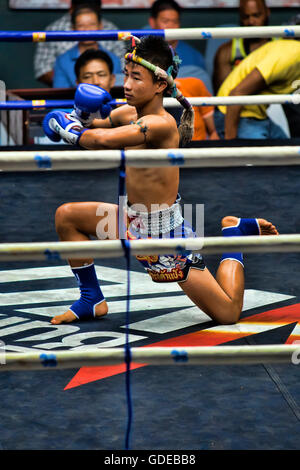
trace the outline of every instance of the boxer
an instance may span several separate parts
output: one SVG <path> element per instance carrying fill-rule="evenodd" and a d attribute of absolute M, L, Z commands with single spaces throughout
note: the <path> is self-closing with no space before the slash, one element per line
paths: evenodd
<path fill-rule="evenodd" d="M 137 40 L 132 52 L 126 54 L 124 89 L 127 104 L 111 111 L 107 118 L 109 96 L 98 88 L 78 88 L 74 110 L 69 117 L 58 111 L 47 114 L 44 123 L 45 133 L 54 140 L 60 138 L 86 149 L 140 149 L 142 154 L 144 149 L 177 149 L 182 141 L 187 141 L 192 135 L 192 108 L 184 97 L 178 93 L 174 84 L 178 63 L 166 41 L 159 36 L 148 36 Z M 226 324 L 238 321 L 242 309 L 244 289 L 244 272 L 242 255 L 234 253 L 224 254 L 215 277 L 209 272 L 201 256 L 191 257 L 158 257 L 154 255 L 140 260 L 155 282 L 175 281 L 198 307 L 219 323 Z M 178 206 L 179 167 L 173 165 L 159 168 L 126 167 L 127 208 L 128 237 L 162 237 L 166 233 L 177 237 L 194 236 L 179 213 Z M 119 237 L 119 210 L 118 205 L 93 202 L 63 204 L 56 210 L 56 229 L 61 241 L 85 241 L 92 235 L 105 240 L 107 225 L 110 229 L 107 238 L 114 239 Z M 100 288 L 92 258 L 78 260 L 69 260 L 78 282 L 81 294 L 79 300 L 72 305 L 68 311 L 51 319 L 52 324 L 97 318 L 107 314 L 108 307 Z M 276 227 L 264 219 L 240 219 L 230 215 L 222 220 L 223 236 L 244 236 L 256 234 L 273 235 L 278 234 Z M 178 129 L 175 120 L 163 107 L 163 95 L 168 92 L 185 106 L 186 112 Z M 92 121 L 89 129 L 83 125 Z M 96 113 L 100 113 L 101 119 L 95 117 Z"/>

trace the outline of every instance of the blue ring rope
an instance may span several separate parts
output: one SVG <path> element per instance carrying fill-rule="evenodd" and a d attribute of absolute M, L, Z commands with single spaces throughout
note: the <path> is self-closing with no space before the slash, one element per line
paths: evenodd
<path fill-rule="evenodd" d="M 141 37 L 147 35 L 152 35 L 165 37 L 165 30 L 123 30 L 125 31 L 118 30 L 77 31 L 62 31 L 0 31 L 0 42 L 33 42 L 35 43 L 40 42 L 63 41 L 81 41 L 86 39 L 99 41 L 104 40 L 113 40 L 117 41 L 122 39 L 122 34 L 124 33 L 133 35 L 137 37 Z"/>
<path fill-rule="evenodd" d="M 73 108 L 74 104 L 74 100 L 45 100 L 42 99 L 38 100 L 27 100 L 5 101 L 0 101 L 0 110 L 26 110 L 39 109 L 62 108 Z M 119 105 L 126 104 L 127 101 L 123 99 L 114 99 L 108 103 L 112 106 L 116 106 Z"/>
<path fill-rule="evenodd" d="M 128 415 L 127 420 L 127 425 L 125 439 L 125 449 L 130 450 L 130 437 L 132 424 L 133 412 L 131 389 L 131 378 L 130 374 L 131 358 L 131 353 L 129 341 L 130 306 L 130 243 L 127 239 L 123 237 L 126 232 L 124 229 L 119 227 L 119 233 L 121 233 L 121 243 L 123 248 L 126 261 L 127 273 L 127 287 L 126 310 L 126 325 L 124 354 L 124 358 L 126 366 L 125 382 L 126 386 L 127 410 Z M 121 149 L 121 161 L 119 171 L 119 198 L 126 195 L 126 183 L 125 156 L 125 151 Z M 120 201 L 119 199 L 118 204 L 119 217 L 118 218 L 120 224 L 125 224 L 123 212 L 120 219 Z"/>

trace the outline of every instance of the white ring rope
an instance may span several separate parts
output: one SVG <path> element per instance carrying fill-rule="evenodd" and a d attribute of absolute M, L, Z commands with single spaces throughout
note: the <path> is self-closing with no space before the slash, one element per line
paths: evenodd
<path fill-rule="evenodd" d="M 154 239 L 156 238 L 135 240 L 130 241 L 130 253 L 131 255 L 176 254 L 195 252 L 200 252 L 205 255 L 210 254 L 219 254 L 225 252 L 236 252 L 240 251 L 248 253 L 276 253 L 300 252 L 300 234 L 282 234 L 284 235 L 271 236 L 263 235 L 259 236 L 231 237 L 201 237 L 181 239 Z M 83 242 L 44 242 L 20 243 L 4 243 L 0 244 L 0 261 L 61 260 L 65 259 L 102 258 L 120 257 L 124 256 L 124 250 L 120 240 L 92 240 Z"/>
<path fill-rule="evenodd" d="M 164 30 L 166 40 L 189 40 L 200 39 L 223 38 L 260 38 L 283 37 L 292 38 L 300 36 L 300 25 L 288 26 L 273 26 L 251 27 L 235 27 L 197 28 L 191 28 L 169 29 Z"/>
<path fill-rule="evenodd" d="M 131 348 L 131 361 L 136 364 L 161 365 L 214 365 L 237 364 L 282 363 L 290 363 L 299 364 L 300 345 L 287 345 L 227 346 L 209 347 L 211 346 L 191 347 L 149 347 Z M 0 352 L 0 371 L 21 370 L 49 370 L 49 368 L 62 369 L 107 365 L 112 365 L 124 363 L 124 348 L 102 348 L 94 350 L 78 351 L 62 351 L 23 353 L 16 353 Z"/>
<path fill-rule="evenodd" d="M 142 151 L 138 150 L 128 150 L 124 152 L 126 165 L 134 167 L 155 167 L 176 166 L 189 168 L 218 167 L 263 166 L 284 166 L 300 164 L 300 146 L 268 146 L 264 147 L 231 147 L 168 149 L 146 149 Z M 36 151 L 0 151 L 0 171 L 10 172 L 29 171 L 40 171 L 51 170 L 55 171 L 72 170 L 91 170 L 119 168 L 122 161 L 122 155 L 120 150 L 75 150 L 45 151 L 40 150 Z"/>
<path fill-rule="evenodd" d="M 234 105 L 243 105 L 280 104 L 287 104 L 289 103 L 297 105 L 300 104 L 300 93 L 296 93 L 292 94 L 264 95 L 231 96 L 225 97 L 221 96 L 217 97 L 189 97 L 189 102 L 194 106 L 218 106 L 225 105 L 223 106 Z M 172 98 L 164 98 L 163 103 L 165 107 L 181 107 L 180 103 L 176 99 Z"/>

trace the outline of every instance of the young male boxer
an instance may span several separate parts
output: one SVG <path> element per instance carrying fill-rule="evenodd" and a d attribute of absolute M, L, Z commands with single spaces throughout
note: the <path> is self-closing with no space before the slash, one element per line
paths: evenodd
<path fill-rule="evenodd" d="M 184 120 L 189 116 L 190 109 L 185 99 L 176 91 L 171 73 L 176 74 L 172 51 L 164 39 L 154 36 L 141 38 L 132 53 L 126 54 L 124 89 L 128 104 L 110 112 L 109 102 L 111 98 L 107 92 L 91 85 L 79 85 L 75 97 L 75 109 L 70 115 L 57 111 L 49 113 L 44 120 L 44 132 L 54 140 L 62 139 L 87 149 L 141 149 L 178 148 L 182 136 L 186 138 L 193 125 L 192 121 L 178 129 L 175 120 L 163 107 L 163 96 L 168 88 L 187 109 Z M 238 321 L 243 306 L 244 282 L 243 257 L 241 253 L 224 253 L 215 279 L 206 267 L 200 254 L 184 256 L 162 256 L 140 257 L 144 266 L 155 282 L 171 281 L 176 282 L 197 306 L 217 322 L 226 324 Z M 191 237 L 195 236 L 182 217 L 178 198 L 179 168 L 175 166 L 154 168 L 126 168 L 128 238 L 159 237 Z M 56 228 L 61 241 L 88 241 L 90 234 L 104 239 L 107 219 L 113 228 L 110 238 L 118 238 L 118 205 L 97 202 L 63 204 L 56 212 Z M 100 288 L 92 259 L 69 260 L 80 287 L 81 296 L 66 312 L 53 318 L 52 324 L 97 318 L 107 314 L 108 307 Z M 222 220 L 223 236 L 274 235 L 278 233 L 273 224 L 263 219 L 239 219 L 230 215 Z M 92 129 L 83 128 L 80 120 L 86 125 L 93 125 Z M 96 114 L 100 112 L 102 119 L 94 119 Z"/>

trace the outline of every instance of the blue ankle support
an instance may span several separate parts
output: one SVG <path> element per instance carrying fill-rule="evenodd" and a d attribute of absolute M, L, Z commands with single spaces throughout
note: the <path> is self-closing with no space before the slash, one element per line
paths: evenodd
<path fill-rule="evenodd" d="M 75 276 L 77 280 L 79 289 L 81 294 L 80 299 L 73 303 L 69 310 L 71 310 L 79 320 L 82 320 L 95 318 L 95 307 L 104 301 L 104 297 L 100 288 L 97 277 L 94 264 L 84 266 L 77 268 L 73 268 L 72 271 Z"/>
<path fill-rule="evenodd" d="M 238 220 L 237 226 L 224 227 L 222 230 L 222 235 L 226 237 L 235 236 L 240 236 L 259 235 L 260 231 L 259 226 L 257 219 L 243 218 Z M 229 259 L 237 261 L 244 266 L 243 261 L 243 253 L 223 253 L 221 258 L 221 262 L 227 259 Z"/>

